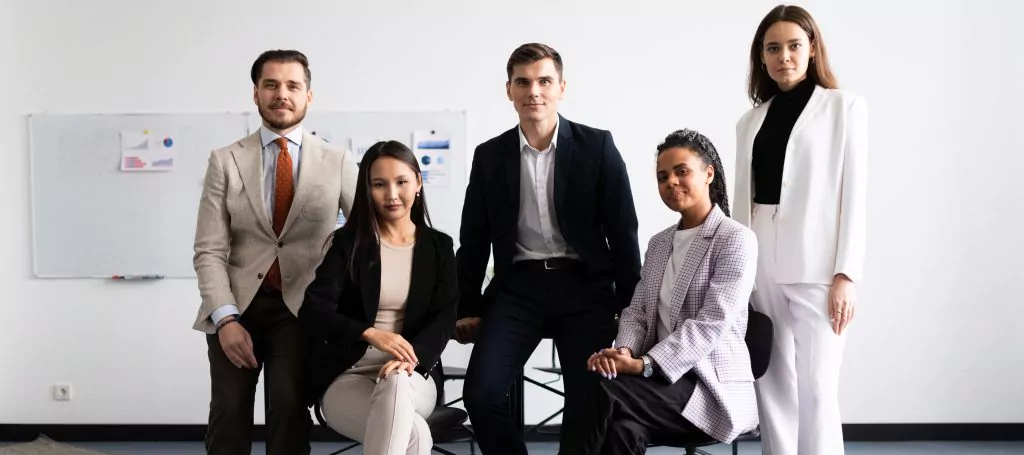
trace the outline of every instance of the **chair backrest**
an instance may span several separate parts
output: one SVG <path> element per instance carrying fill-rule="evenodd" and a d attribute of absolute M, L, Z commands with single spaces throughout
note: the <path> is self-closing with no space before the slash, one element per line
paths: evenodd
<path fill-rule="evenodd" d="M 749 316 L 747 330 L 745 336 L 745 343 L 748 349 L 750 356 L 752 371 L 754 378 L 758 379 L 765 374 L 770 363 L 773 344 L 773 322 L 768 316 L 753 309 L 750 305 L 748 309 Z"/>

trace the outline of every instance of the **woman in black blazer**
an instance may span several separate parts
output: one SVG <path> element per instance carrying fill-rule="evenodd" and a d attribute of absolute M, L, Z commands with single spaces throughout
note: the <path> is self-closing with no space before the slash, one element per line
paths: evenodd
<path fill-rule="evenodd" d="M 325 420 L 336 432 L 364 444 L 365 454 L 428 454 L 433 444 L 425 419 L 435 407 L 438 383 L 430 376 L 454 330 L 458 297 L 453 242 L 450 236 L 430 228 L 420 170 L 414 154 L 402 143 L 392 141 L 375 143 L 364 155 L 360 167 L 354 205 L 347 223 L 327 240 L 331 244 L 307 291 L 298 318 L 313 340 L 309 365 L 312 380 L 307 403 L 320 401 Z"/>

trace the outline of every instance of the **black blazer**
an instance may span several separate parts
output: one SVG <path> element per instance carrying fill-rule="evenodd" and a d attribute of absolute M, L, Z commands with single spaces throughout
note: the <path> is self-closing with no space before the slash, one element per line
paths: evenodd
<path fill-rule="evenodd" d="M 589 270 L 607 290 L 604 304 L 612 305 L 616 311 L 628 306 L 640 277 L 641 263 L 637 235 L 638 223 L 626 168 L 609 132 L 579 124 L 560 117 L 554 169 L 554 190 L 555 210 L 560 230 L 567 243 L 586 263 Z M 460 291 L 459 317 L 482 316 L 490 297 L 509 271 L 516 251 L 520 195 L 521 154 L 518 126 L 476 147 L 462 214 L 459 250 L 457 256 Z M 492 245 L 495 261 L 495 274 L 485 293 L 480 293 Z"/>
<path fill-rule="evenodd" d="M 309 382 L 305 399 L 308 406 L 318 401 L 331 383 L 364 355 L 369 344 L 360 338 L 364 331 L 373 326 L 378 309 L 381 283 L 380 252 L 376 242 L 360 248 L 355 258 L 355 281 L 346 270 L 349 256 L 354 244 L 354 233 L 338 231 L 305 294 L 304 301 L 298 315 L 300 323 L 311 338 L 308 365 Z M 458 292 L 452 237 L 433 229 L 421 227 L 417 231 L 408 296 L 401 335 L 410 342 L 420 363 L 415 371 L 427 377 L 439 362 L 441 354 L 454 332 L 458 300 Z"/>

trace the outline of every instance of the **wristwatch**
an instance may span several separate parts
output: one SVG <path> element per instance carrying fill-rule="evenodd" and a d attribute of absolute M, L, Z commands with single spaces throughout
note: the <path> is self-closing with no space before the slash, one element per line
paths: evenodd
<path fill-rule="evenodd" d="M 643 355 L 639 358 L 643 361 L 643 369 L 642 376 L 645 378 L 650 378 L 653 374 L 653 366 L 652 359 L 647 355 Z"/>

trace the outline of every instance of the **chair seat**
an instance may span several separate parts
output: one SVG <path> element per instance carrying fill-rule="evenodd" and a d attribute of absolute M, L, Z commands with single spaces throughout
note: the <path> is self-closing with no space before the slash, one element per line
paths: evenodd
<path fill-rule="evenodd" d="M 700 447 L 718 444 L 721 442 L 701 433 L 684 432 L 664 439 L 660 439 L 656 441 L 652 441 L 652 445 L 682 448 L 689 447 Z M 757 440 L 760 436 L 759 429 L 756 428 L 740 435 L 735 440 L 740 442 Z"/>
<path fill-rule="evenodd" d="M 459 426 L 468 419 L 468 415 L 466 411 L 458 408 L 450 407 L 436 407 L 426 420 L 432 432 L 438 432 L 448 430 Z"/>
<path fill-rule="evenodd" d="M 445 380 L 463 380 L 466 378 L 466 374 L 467 370 L 465 368 L 455 367 L 451 367 L 442 365 L 442 374 Z"/>
<path fill-rule="evenodd" d="M 558 367 L 534 367 L 534 369 L 540 371 L 548 373 L 561 375 L 562 373 L 562 368 Z"/>

